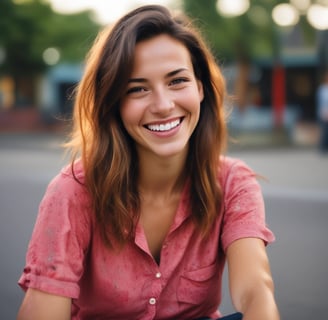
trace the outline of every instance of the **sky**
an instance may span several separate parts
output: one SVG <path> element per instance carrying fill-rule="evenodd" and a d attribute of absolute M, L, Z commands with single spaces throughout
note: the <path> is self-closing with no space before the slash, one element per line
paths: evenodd
<path fill-rule="evenodd" d="M 63 13 L 71 13 L 79 11 L 86 9 L 94 9 L 98 21 L 105 24 L 108 23 L 113 22 L 128 11 L 138 5 L 149 4 L 158 4 L 167 5 L 173 0 L 108 0 L 48 0 L 51 4 L 54 10 Z"/>

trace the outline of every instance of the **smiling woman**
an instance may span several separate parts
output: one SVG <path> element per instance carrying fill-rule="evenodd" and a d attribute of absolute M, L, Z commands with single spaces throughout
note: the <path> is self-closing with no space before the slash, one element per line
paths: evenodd
<path fill-rule="evenodd" d="M 273 283 L 265 246 L 274 240 L 274 234 L 266 227 L 263 197 L 254 172 L 242 161 L 225 156 L 226 135 L 225 96 L 225 83 L 221 71 L 209 49 L 187 17 L 173 15 L 165 6 L 149 5 L 131 11 L 119 19 L 117 23 L 103 30 L 94 44 L 87 58 L 84 74 L 77 88 L 74 109 L 72 136 L 67 146 L 72 154 L 71 162 L 50 183 L 43 199 L 27 253 L 26 265 L 18 284 L 27 291 L 18 315 L 18 320 L 155 319 L 216 319 L 220 317 L 221 288 L 224 265 L 228 262 L 230 287 L 233 303 L 239 313 L 230 319 L 239 319 L 242 313 L 245 320 L 279 320 L 273 292 Z"/>

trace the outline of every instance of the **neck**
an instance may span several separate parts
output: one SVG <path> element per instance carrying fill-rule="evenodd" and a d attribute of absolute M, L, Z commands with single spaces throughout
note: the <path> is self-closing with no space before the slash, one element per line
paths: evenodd
<path fill-rule="evenodd" d="M 175 157 L 171 157 L 167 159 L 150 159 L 148 156 L 147 159 L 139 159 L 140 169 L 139 174 L 139 189 L 142 194 L 152 197 L 169 197 L 178 193 L 180 193 L 184 183 L 184 171 L 186 155 L 185 157 L 180 155 Z"/>

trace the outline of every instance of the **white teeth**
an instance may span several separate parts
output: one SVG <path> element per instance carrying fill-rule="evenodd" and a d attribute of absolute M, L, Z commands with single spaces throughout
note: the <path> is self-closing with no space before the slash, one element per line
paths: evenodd
<path fill-rule="evenodd" d="M 146 127 L 152 131 L 161 131 L 161 132 L 170 130 L 179 125 L 180 123 L 180 119 L 176 120 L 175 120 L 169 123 L 156 125 L 149 125 Z"/>

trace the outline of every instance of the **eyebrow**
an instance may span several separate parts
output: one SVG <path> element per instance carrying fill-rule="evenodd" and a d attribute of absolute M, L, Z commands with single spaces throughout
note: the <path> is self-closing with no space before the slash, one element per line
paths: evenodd
<path fill-rule="evenodd" d="M 165 75 L 165 78 L 168 78 L 173 76 L 183 71 L 187 71 L 189 69 L 184 68 L 180 68 L 176 70 L 174 70 Z M 128 83 L 132 83 L 136 82 L 141 83 L 139 82 L 143 83 L 147 81 L 145 78 L 132 78 L 128 80 Z"/>

